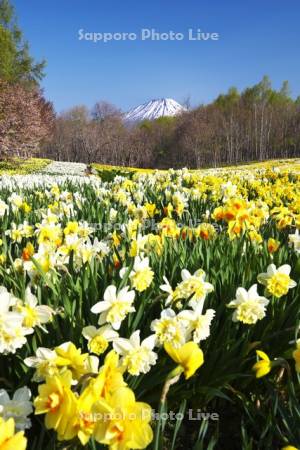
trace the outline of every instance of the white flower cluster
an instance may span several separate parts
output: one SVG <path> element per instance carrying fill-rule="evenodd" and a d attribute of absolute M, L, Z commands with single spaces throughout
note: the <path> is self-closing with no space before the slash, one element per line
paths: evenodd
<path fill-rule="evenodd" d="M 87 167 L 86 164 L 82 163 L 69 162 L 53 161 L 47 166 L 43 169 L 42 168 L 42 172 L 47 174 L 50 175 L 63 175 L 80 176 L 84 176 Z"/>
<path fill-rule="evenodd" d="M 28 342 L 26 336 L 34 333 L 34 328 L 38 327 L 46 331 L 43 325 L 51 321 L 55 311 L 48 306 L 44 305 L 38 305 L 38 300 L 32 293 L 29 286 L 26 290 L 24 301 L 16 297 L 5 289 L 2 285 L 0 288 L 0 354 L 14 353 L 20 348 Z"/>

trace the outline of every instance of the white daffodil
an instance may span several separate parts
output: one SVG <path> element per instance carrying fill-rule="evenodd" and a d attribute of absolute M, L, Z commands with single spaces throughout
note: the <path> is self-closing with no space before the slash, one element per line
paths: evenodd
<path fill-rule="evenodd" d="M 115 340 L 120 335 L 109 325 L 105 325 L 97 329 L 95 326 L 88 326 L 82 329 L 82 333 L 84 337 L 88 342 L 88 348 L 93 354 L 99 355 L 105 352 L 108 347 L 109 343 Z"/>
<path fill-rule="evenodd" d="M 197 270 L 193 275 L 187 270 L 183 269 L 181 273 L 182 278 L 182 282 L 178 284 L 175 290 L 174 294 L 176 298 L 181 298 L 186 299 L 190 298 L 189 304 L 194 310 L 199 302 L 203 306 L 206 295 L 214 290 L 214 287 L 209 283 L 205 281 L 206 273 L 201 269 Z"/>
<path fill-rule="evenodd" d="M 110 323 L 115 330 L 119 330 L 122 322 L 126 318 L 127 314 L 135 311 L 133 304 L 135 297 L 135 293 L 133 290 L 129 291 L 129 287 L 127 286 L 122 289 L 118 292 L 116 286 L 111 285 L 106 288 L 104 295 L 104 300 L 97 303 L 91 308 L 91 311 L 96 314 L 100 314 L 98 325 L 102 325 L 106 323 Z"/>
<path fill-rule="evenodd" d="M 21 243 L 21 242 L 23 238 L 23 229 L 22 224 L 16 225 L 15 223 L 11 223 L 11 229 L 5 231 L 5 235 L 10 237 L 11 238 L 13 242 Z"/>
<path fill-rule="evenodd" d="M 294 288 L 298 284 L 290 278 L 291 266 L 287 264 L 283 265 L 278 268 L 273 264 L 272 264 L 267 267 L 267 272 L 259 274 L 257 278 L 259 283 L 263 284 L 266 288 L 266 295 L 272 295 L 277 298 L 279 298 L 287 294 L 290 289 Z"/>
<path fill-rule="evenodd" d="M 109 215 L 109 220 L 114 223 L 115 222 L 117 218 L 118 212 L 116 209 L 112 208 L 110 208 Z"/>
<path fill-rule="evenodd" d="M 145 251 L 145 246 L 147 242 L 147 235 L 142 235 L 139 233 L 135 239 L 134 237 L 131 243 L 130 254 L 132 256 L 136 256 L 140 253 L 144 251 Z"/>
<path fill-rule="evenodd" d="M 8 317 L 10 321 L 14 321 L 14 325 L 12 326 L 7 325 L 0 330 L 0 354 L 2 353 L 6 354 L 11 353 L 15 353 L 17 349 L 21 348 L 25 345 L 27 341 L 26 336 L 33 333 L 35 331 L 30 328 L 26 328 L 22 326 L 23 318 L 22 314 L 18 315 L 15 313 L 8 313 L 7 317 Z"/>
<path fill-rule="evenodd" d="M 232 319 L 235 322 L 240 321 L 246 324 L 255 324 L 259 320 L 263 319 L 266 314 L 266 308 L 269 302 L 265 297 L 259 296 L 257 290 L 257 286 L 255 283 L 248 291 L 240 286 L 236 292 L 236 298 L 228 304 L 228 307 L 235 308 Z"/>
<path fill-rule="evenodd" d="M 295 252 L 299 254 L 300 252 L 300 236 L 299 229 L 297 229 L 294 234 L 290 234 L 289 237 L 289 242 L 293 245 Z"/>
<path fill-rule="evenodd" d="M 9 209 L 7 204 L 2 200 L 0 200 L 0 217 L 3 217 L 8 210 Z"/>
<path fill-rule="evenodd" d="M 39 382 L 44 380 L 48 376 L 52 376 L 58 373 L 58 368 L 56 363 L 58 356 L 56 352 L 52 350 L 47 348 L 39 347 L 36 351 L 36 356 L 28 357 L 23 361 L 28 367 L 37 369 L 33 377 L 33 381 Z"/>
<path fill-rule="evenodd" d="M 160 319 L 155 319 L 151 324 L 151 329 L 155 334 L 159 345 L 163 345 L 164 343 L 168 343 L 172 344 L 176 348 L 178 348 L 184 344 L 188 340 L 188 336 L 190 332 L 187 328 L 184 321 L 178 316 L 176 314 L 173 310 L 169 308 L 162 311 Z"/>
<path fill-rule="evenodd" d="M 86 238 L 95 231 L 94 228 L 91 227 L 88 222 L 84 221 L 80 221 L 82 222 L 79 222 L 78 235 L 83 238 Z M 77 193 L 76 193 L 77 195 L 79 194 Z"/>
<path fill-rule="evenodd" d="M 15 353 L 16 349 L 21 348 L 27 342 L 26 335 L 33 333 L 33 329 L 28 327 L 23 326 L 24 315 L 19 312 L 11 310 L 15 306 L 18 299 L 8 292 L 6 288 L 2 286 L 0 289 L 0 354 Z"/>
<path fill-rule="evenodd" d="M 37 262 L 39 267 L 46 275 L 50 277 L 51 271 L 55 269 L 57 265 L 58 254 L 54 253 L 53 249 L 48 245 L 41 244 L 39 247 L 38 252 L 33 255 L 33 259 Z M 30 260 L 31 261 L 24 261 L 23 265 L 24 269 L 28 274 L 31 280 L 35 280 L 38 275 L 39 277 L 39 271 L 37 267 L 34 262 Z"/>
<path fill-rule="evenodd" d="M 210 335 L 210 329 L 211 323 L 215 315 L 215 310 L 209 308 L 204 314 L 202 311 L 202 305 L 198 304 L 194 310 L 185 310 L 180 312 L 178 316 L 183 320 L 187 321 L 187 327 L 191 330 L 194 342 L 198 343 L 202 340 L 207 339 Z"/>
<path fill-rule="evenodd" d="M 13 212 L 15 212 L 19 210 L 22 207 L 24 199 L 23 201 L 23 198 L 21 196 L 15 193 L 12 193 L 8 199 L 8 202 L 10 202 Z"/>
<path fill-rule="evenodd" d="M 30 390 L 26 386 L 16 390 L 11 400 L 6 390 L 2 389 L 0 391 L 0 415 L 4 420 L 8 420 L 9 418 L 13 418 L 15 423 L 16 430 L 22 430 L 30 428 L 31 422 L 28 417 L 33 411 L 32 404 L 30 400 L 31 396 Z"/>
<path fill-rule="evenodd" d="M 18 299 L 12 294 L 3 286 L 0 286 L 0 327 L 1 325 L 1 314 L 6 313 L 9 309 L 15 305 Z"/>
<path fill-rule="evenodd" d="M 221 189 L 223 196 L 223 202 L 225 203 L 228 199 L 229 198 L 233 197 L 236 195 L 238 187 L 230 181 L 226 182 L 221 185 Z"/>
<path fill-rule="evenodd" d="M 160 289 L 168 294 L 168 296 L 165 303 L 167 307 L 169 305 L 173 302 L 173 301 L 175 297 L 175 292 L 169 282 L 167 278 L 164 275 L 163 279 L 165 283 L 165 284 L 160 285 Z"/>
<path fill-rule="evenodd" d="M 132 287 L 136 289 L 138 292 L 142 292 L 147 289 L 150 285 L 154 277 L 154 273 L 149 265 L 149 258 L 141 256 L 135 256 L 133 268 L 129 275 L 129 279 L 131 280 Z M 128 269 L 127 266 L 120 271 L 120 277 L 123 278 Z"/>
<path fill-rule="evenodd" d="M 25 297 L 24 302 L 18 301 L 15 307 L 15 311 L 22 313 L 24 317 L 23 321 L 23 325 L 29 328 L 40 327 L 43 331 L 47 333 L 47 330 L 42 326 L 51 321 L 55 312 L 52 308 L 46 305 L 38 305 L 38 300 L 36 296 L 32 294 L 30 287 L 29 285 L 25 291 Z"/>
<path fill-rule="evenodd" d="M 92 257 L 97 256 L 101 258 L 102 258 L 108 255 L 110 251 L 110 249 L 106 242 L 102 241 L 99 241 L 96 237 L 93 242 L 93 243 L 88 239 L 84 246 L 81 249 L 81 255 L 84 263 L 92 258 L 91 257 Z M 92 256 L 89 258 L 85 256 L 89 254 Z"/>
<path fill-rule="evenodd" d="M 156 340 L 156 336 L 152 335 L 148 337 L 141 342 L 140 339 L 140 330 L 138 330 L 133 333 L 129 339 L 121 338 L 116 339 L 113 343 L 114 350 L 120 355 L 122 356 L 121 363 L 127 370 L 131 375 L 136 376 L 140 375 L 142 373 L 146 373 L 150 371 L 152 365 L 156 365 L 157 355 L 153 350 L 155 346 Z"/>

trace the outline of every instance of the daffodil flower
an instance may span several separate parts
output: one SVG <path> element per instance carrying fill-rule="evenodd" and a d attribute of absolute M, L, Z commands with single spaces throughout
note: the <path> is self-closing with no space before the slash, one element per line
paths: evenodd
<path fill-rule="evenodd" d="M 265 297 L 259 296 L 257 290 L 257 286 L 255 283 L 248 291 L 241 287 L 237 289 L 236 294 L 236 298 L 227 305 L 230 308 L 235 308 L 232 319 L 235 322 L 240 321 L 246 324 L 255 324 L 259 320 L 263 319 L 266 314 L 266 306 L 270 303 Z"/>
<path fill-rule="evenodd" d="M 96 421 L 94 432 L 95 441 L 110 446 L 110 448 L 115 450 L 132 449 L 144 449 L 150 444 L 153 438 L 153 433 L 149 423 L 151 419 L 151 408 L 148 404 L 140 402 L 136 402 L 134 394 L 128 387 L 121 387 L 114 392 L 110 399 L 105 400 L 101 398 L 95 404 L 93 408 L 94 414 L 100 417 L 108 417 L 109 419 Z"/>
<path fill-rule="evenodd" d="M 23 323 L 24 319 L 24 315 L 22 313 L 15 310 L 18 299 L 8 292 L 5 287 L 1 286 L 0 289 L 0 354 L 15 353 L 17 349 L 21 348 L 27 341 L 26 336 L 33 333 L 33 328 L 25 327 Z"/>
<path fill-rule="evenodd" d="M 108 347 L 109 343 L 115 340 L 120 335 L 109 325 L 105 325 L 97 329 L 97 328 L 93 326 L 88 326 L 82 329 L 82 333 L 84 337 L 88 342 L 88 347 L 91 352 L 97 355 L 104 353 Z"/>
<path fill-rule="evenodd" d="M 14 419 L 16 430 L 24 430 L 31 427 L 31 422 L 28 416 L 32 413 L 33 409 L 31 401 L 30 402 L 31 394 L 29 388 L 25 386 L 16 390 L 13 395 L 12 400 L 9 396 L 5 389 L 0 389 L 0 416 L 6 420 L 12 417 Z"/>
<path fill-rule="evenodd" d="M 106 323 L 110 323 L 115 330 L 119 330 L 122 322 L 128 314 L 135 311 L 133 304 L 135 297 L 135 293 L 133 290 L 129 291 L 129 287 L 127 286 L 122 289 L 117 293 L 117 287 L 112 285 L 106 288 L 104 295 L 104 300 L 97 303 L 91 308 L 91 312 L 98 314 L 100 313 L 99 321 L 99 325 L 102 325 Z"/>
<path fill-rule="evenodd" d="M 297 372 L 300 373 L 300 339 L 298 339 L 296 343 L 296 348 L 293 352 L 293 357 L 295 361 L 295 367 Z"/>
<path fill-rule="evenodd" d="M 59 369 L 58 370 L 57 361 L 58 356 L 55 351 L 44 347 L 37 348 L 35 356 L 31 356 L 26 358 L 24 362 L 28 367 L 36 369 L 35 373 L 33 377 L 33 381 L 39 382 L 44 381 L 47 376 L 52 376 L 58 373 Z"/>
<path fill-rule="evenodd" d="M 187 269 L 183 269 L 181 272 L 182 282 L 178 284 L 175 290 L 174 295 L 175 298 L 190 299 L 188 304 L 194 309 L 196 308 L 197 304 L 203 305 L 206 295 L 214 290 L 214 286 L 206 281 L 205 282 L 206 274 L 202 269 L 198 269 L 193 275 Z"/>
<path fill-rule="evenodd" d="M 70 371 L 67 371 L 62 374 L 46 378 L 46 382 L 38 387 L 38 396 L 34 399 L 35 413 L 36 415 L 45 414 L 45 425 L 47 429 L 54 429 L 58 434 L 60 440 L 71 439 L 77 434 L 72 430 L 70 434 L 70 420 L 76 417 L 77 409 L 77 401 L 75 395 L 71 389 L 72 376 Z"/>
<path fill-rule="evenodd" d="M 257 355 L 260 359 L 253 365 L 252 370 L 255 372 L 256 378 L 260 378 L 266 375 L 271 371 L 272 367 L 272 361 L 271 361 L 266 353 L 260 350 L 257 350 L 256 353 Z"/>
<path fill-rule="evenodd" d="M 129 339 L 121 338 L 116 339 L 113 343 L 113 347 L 116 352 L 121 356 L 122 356 L 121 363 L 128 371 L 132 376 L 137 376 L 141 373 L 146 373 L 150 371 L 152 365 L 155 365 L 157 360 L 157 354 L 153 351 L 156 341 L 156 336 L 154 335 L 149 336 L 141 342 L 140 337 L 140 330 L 138 330 L 133 333 Z"/>
<path fill-rule="evenodd" d="M 298 254 L 300 254 L 300 236 L 299 229 L 297 229 L 294 234 L 290 234 L 289 237 L 289 242 L 292 246 L 293 244 L 294 251 Z"/>
<path fill-rule="evenodd" d="M 272 295 L 277 298 L 279 298 L 287 294 L 290 289 L 294 288 L 298 284 L 290 278 L 291 266 L 287 264 L 283 265 L 278 268 L 273 264 L 272 264 L 267 267 L 267 272 L 259 274 L 257 278 L 259 282 L 265 286 L 267 295 Z"/>
<path fill-rule="evenodd" d="M 171 309 L 169 308 L 162 311 L 160 319 L 155 319 L 151 324 L 151 329 L 155 334 L 159 345 L 162 345 L 166 343 L 170 343 L 177 348 L 183 345 L 186 341 L 191 331 L 186 327 L 185 322 Z"/>
<path fill-rule="evenodd" d="M 185 344 L 179 348 L 175 348 L 169 343 L 164 344 L 164 349 L 173 360 L 175 362 L 178 364 L 178 368 L 183 371 L 185 378 L 188 379 L 193 376 L 199 367 L 204 363 L 204 359 L 203 352 L 195 342 L 190 341 Z"/>
<path fill-rule="evenodd" d="M 134 260 L 133 268 L 129 275 L 130 280 L 133 288 L 137 290 L 138 292 L 142 292 L 148 288 L 152 282 L 154 275 L 154 273 L 149 265 L 149 258 L 141 256 L 136 256 Z M 120 277 L 123 278 L 128 269 L 127 266 L 120 271 Z"/>
<path fill-rule="evenodd" d="M 70 371 L 74 380 L 79 380 L 83 375 L 87 373 L 87 365 L 88 353 L 81 353 L 81 349 L 76 348 L 76 346 L 71 342 L 66 342 L 54 348 L 57 355 L 56 363 L 59 367 L 63 367 Z"/>
<path fill-rule="evenodd" d="M 51 321 L 53 316 L 55 312 L 52 308 L 46 305 L 38 305 L 38 301 L 37 297 L 33 295 L 31 291 L 30 286 L 28 286 L 25 291 L 25 295 L 24 302 L 18 301 L 15 309 L 20 312 L 24 315 L 23 325 L 28 328 L 40 327 L 43 331 L 47 333 L 47 331 L 43 325 Z"/>
<path fill-rule="evenodd" d="M 169 282 L 167 278 L 164 275 L 163 279 L 165 283 L 165 284 L 160 285 L 160 289 L 168 294 L 168 296 L 165 303 L 166 305 L 167 306 L 171 304 L 174 301 L 175 297 L 175 292 Z"/>
<path fill-rule="evenodd" d="M 211 323 L 215 315 L 215 310 L 209 309 L 203 314 L 203 303 L 196 304 L 196 305 L 194 310 L 185 310 L 181 311 L 178 315 L 180 319 L 186 321 L 187 328 L 191 330 L 194 342 L 198 343 L 202 340 L 204 340 L 208 338 L 210 334 L 210 329 Z"/>
<path fill-rule="evenodd" d="M 15 425 L 14 420 L 15 419 L 11 418 L 6 421 L 0 416 L 0 450 L 26 450 L 27 444 L 27 440 L 24 436 L 24 432 L 22 431 L 15 434 Z"/>

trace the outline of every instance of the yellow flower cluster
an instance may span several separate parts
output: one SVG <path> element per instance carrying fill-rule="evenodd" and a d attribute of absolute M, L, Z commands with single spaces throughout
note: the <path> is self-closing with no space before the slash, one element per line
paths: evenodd
<path fill-rule="evenodd" d="M 57 432 L 59 440 L 73 440 L 77 435 L 82 445 L 86 445 L 92 435 L 98 443 L 109 445 L 111 449 L 120 450 L 127 448 L 145 448 L 152 440 L 152 430 L 149 424 L 151 417 L 151 409 L 149 405 L 136 401 L 133 391 L 126 386 L 121 370 L 118 366 L 118 356 L 113 350 L 106 356 L 104 364 L 94 376 L 87 376 L 79 382 L 77 390 L 73 389 L 74 376 L 77 381 L 82 372 L 83 362 L 87 355 L 80 355 L 77 350 L 77 358 L 74 358 L 74 348 L 67 352 L 59 352 L 64 360 L 68 359 L 68 353 L 72 353 L 69 358 L 71 363 L 64 366 L 66 370 L 62 370 L 54 375 L 48 375 L 44 384 L 39 386 L 39 393 L 34 402 L 35 414 L 45 414 L 45 425 L 47 429 L 53 429 Z"/>

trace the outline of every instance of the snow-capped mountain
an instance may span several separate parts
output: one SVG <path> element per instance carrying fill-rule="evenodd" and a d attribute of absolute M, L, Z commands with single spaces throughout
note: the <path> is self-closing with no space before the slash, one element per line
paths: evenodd
<path fill-rule="evenodd" d="M 124 119 L 126 123 L 133 122 L 140 122 L 144 120 L 154 120 L 160 117 L 169 116 L 175 116 L 186 110 L 184 107 L 174 100 L 169 98 L 163 98 L 161 99 L 152 100 L 148 102 L 138 106 L 132 109 L 124 115 Z"/>

